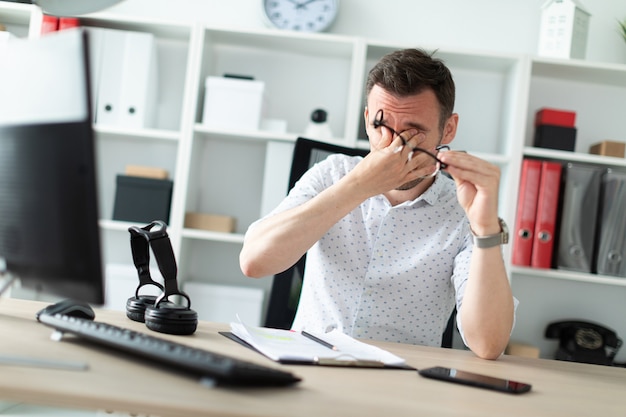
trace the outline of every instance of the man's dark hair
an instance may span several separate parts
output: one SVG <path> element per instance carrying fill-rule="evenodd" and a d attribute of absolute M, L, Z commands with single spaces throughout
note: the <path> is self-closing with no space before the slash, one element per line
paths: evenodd
<path fill-rule="evenodd" d="M 420 49 L 410 49 L 396 50 L 386 55 L 370 70 L 366 84 L 366 98 L 376 84 L 386 91 L 398 97 L 404 97 L 420 93 L 429 88 L 433 90 L 440 105 L 440 130 L 444 127 L 445 123 L 453 113 L 455 98 L 455 85 L 450 71 L 446 66 L 443 61 Z"/>

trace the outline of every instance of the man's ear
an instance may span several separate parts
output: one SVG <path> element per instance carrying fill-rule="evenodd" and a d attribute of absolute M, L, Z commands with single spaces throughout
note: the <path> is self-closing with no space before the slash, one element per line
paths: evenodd
<path fill-rule="evenodd" d="M 367 105 L 366 105 L 364 109 L 364 124 L 366 133 L 369 137 L 369 131 L 368 133 L 369 126 L 368 122 L 369 112 Z"/>
<path fill-rule="evenodd" d="M 453 140 L 456 135 L 458 125 L 459 117 L 457 113 L 453 113 L 448 119 L 445 124 L 443 131 L 442 139 L 441 144 L 449 144 Z"/>

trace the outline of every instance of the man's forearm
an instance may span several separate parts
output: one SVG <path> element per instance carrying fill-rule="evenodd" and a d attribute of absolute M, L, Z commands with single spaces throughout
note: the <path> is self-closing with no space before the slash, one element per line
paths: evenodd
<path fill-rule="evenodd" d="M 247 232 L 240 256 L 240 266 L 245 275 L 251 277 L 261 277 L 275 274 L 283 271 L 291 266 L 337 222 L 360 204 L 367 197 L 354 191 L 357 189 L 351 186 L 349 178 L 345 178 L 322 192 L 311 200 L 299 206 L 265 219 Z"/>
<path fill-rule="evenodd" d="M 466 287 L 460 314 L 465 339 L 470 349 L 480 357 L 488 359 L 496 359 L 504 350 L 508 342 L 513 323 L 514 311 L 514 302 L 504 263 L 502 259 L 500 246 L 486 249 L 474 248 L 470 268 L 469 278 Z"/>

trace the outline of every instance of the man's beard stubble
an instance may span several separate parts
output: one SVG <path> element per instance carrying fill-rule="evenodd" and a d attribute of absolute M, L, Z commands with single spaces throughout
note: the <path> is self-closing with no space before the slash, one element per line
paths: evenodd
<path fill-rule="evenodd" d="M 406 191 L 411 189 L 415 187 L 419 184 L 425 179 L 423 178 L 420 178 L 413 180 L 403 184 L 395 189 L 398 191 Z"/>

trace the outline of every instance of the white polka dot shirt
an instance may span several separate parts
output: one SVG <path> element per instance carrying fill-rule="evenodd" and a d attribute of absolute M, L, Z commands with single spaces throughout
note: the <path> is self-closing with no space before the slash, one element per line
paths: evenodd
<path fill-rule="evenodd" d="M 351 336 L 366 339 L 434 346 L 440 346 L 443 332 L 454 306 L 460 307 L 469 271 L 472 243 L 468 221 L 457 200 L 454 182 L 440 173 L 430 188 L 417 199 L 394 206 L 382 195 L 370 198 L 337 223 L 308 251 L 303 286 L 293 329 L 323 332 L 336 328 Z M 349 172 L 363 158 L 340 155 L 331 155 L 308 171 L 294 187 L 286 198 L 270 215 L 295 207 L 314 197 Z"/>

